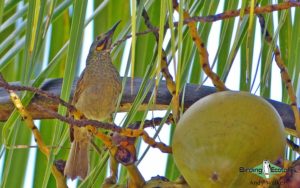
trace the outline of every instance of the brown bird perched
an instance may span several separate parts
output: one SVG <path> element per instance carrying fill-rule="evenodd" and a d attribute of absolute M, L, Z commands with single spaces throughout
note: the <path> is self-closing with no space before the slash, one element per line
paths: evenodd
<path fill-rule="evenodd" d="M 98 36 L 91 46 L 86 62 L 86 66 L 77 83 L 72 103 L 86 118 L 94 120 L 103 121 L 111 120 L 111 115 L 115 110 L 116 105 L 119 95 L 121 92 L 121 80 L 118 72 L 112 63 L 110 55 L 110 49 L 112 42 L 112 36 L 119 22 L 118 22 L 107 32 Z M 70 153 L 64 170 L 64 174 L 73 180 L 77 177 L 83 179 L 87 176 L 89 169 L 89 157 L 88 153 L 91 136 L 87 129 L 84 127 L 79 127 L 72 125 L 70 127 L 70 135 L 72 144 Z"/>

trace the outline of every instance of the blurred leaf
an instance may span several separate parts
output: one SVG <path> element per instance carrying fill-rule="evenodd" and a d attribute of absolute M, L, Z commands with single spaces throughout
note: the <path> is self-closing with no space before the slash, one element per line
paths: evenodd
<path fill-rule="evenodd" d="M 228 55 L 224 68 L 222 78 L 222 80 L 226 80 L 231 68 L 242 42 L 244 41 L 245 47 L 243 53 L 242 51 L 243 59 L 242 61 L 241 59 L 241 71 L 244 70 L 241 74 L 240 81 L 240 85 L 243 84 L 247 84 L 250 89 L 250 84 L 251 76 L 250 72 L 251 72 L 252 63 L 253 57 L 252 59 L 255 35 L 253 33 L 252 37 L 248 38 L 246 37 L 247 31 L 248 22 L 249 22 L 248 16 L 246 16 L 241 20 L 239 22 L 237 28 L 236 33 L 232 47 Z M 255 26 L 253 26 L 253 31 L 255 28 Z"/>
<path fill-rule="evenodd" d="M 137 41 L 136 42 L 136 54 L 135 58 L 136 66 L 134 75 L 138 77 L 143 77 L 145 71 L 153 56 L 157 49 L 157 48 L 154 47 L 157 45 L 155 39 L 154 35 L 151 32 L 150 34 L 139 37 Z M 160 14 L 159 15 L 160 9 L 160 5 L 159 1 L 154 1 L 150 8 L 147 11 L 148 15 L 149 13 L 150 21 L 153 26 L 157 27 L 159 26 L 159 22 Z M 144 23 L 144 18 L 140 21 L 144 24 L 140 24 L 139 31 L 143 31 L 147 29 L 147 28 Z"/>
<path fill-rule="evenodd" d="M 294 20 L 292 30 L 292 37 L 291 42 L 292 40 L 290 51 L 289 55 L 290 54 L 294 54 L 290 56 L 290 60 L 288 66 L 289 73 L 293 73 L 292 74 L 293 85 L 296 89 L 298 86 L 298 90 L 295 91 L 299 91 L 299 83 L 300 61 L 300 54 L 298 53 L 293 53 L 300 50 L 300 34 L 299 36 L 300 30 L 300 9 L 296 9 L 295 12 L 294 16 Z"/>
<path fill-rule="evenodd" d="M 193 48 L 192 51 L 193 56 L 192 54 L 193 59 L 191 59 L 191 71 L 189 77 L 191 83 L 201 84 L 203 77 L 203 73 L 201 72 L 200 59 L 199 55 L 197 52 L 196 48 Z M 199 9 L 199 14 L 196 10 L 195 15 L 196 15 L 200 14 L 204 16 L 213 15 L 215 14 L 217 9 L 219 5 L 219 1 L 213 0 L 215 1 L 203 1 L 203 7 L 201 4 L 195 4 L 195 8 L 196 7 Z M 200 23 L 199 32 L 202 39 L 205 44 L 209 43 L 208 42 L 208 39 L 211 29 L 213 23 Z M 201 3 L 202 1 L 198 1 L 198 3 Z M 214 64 L 214 62 L 211 63 Z"/>
<path fill-rule="evenodd" d="M 225 67 L 226 63 L 223 63 L 225 59 L 228 59 L 231 43 L 231 42 L 233 35 L 233 31 L 235 20 L 236 19 L 228 19 L 230 20 L 225 20 L 223 21 L 221 26 L 220 35 L 217 58 L 218 60 L 217 73 L 218 75 L 222 75 L 222 80 L 226 81 L 226 76 L 223 76 L 224 72 L 222 71 L 228 71 L 228 66 L 226 70 Z M 238 1 L 232 0 L 228 1 L 230 2 L 224 4 L 224 11 L 228 10 L 232 10 L 236 9 L 238 5 Z"/>
<path fill-rule="evenodd" d="M 4 14 L 8 12 L 12 9 L 16 7 L 17 5 L 21 0 L 10 0 L 6 2 L 5 3 L 4 10 Z"/>
<path fill-rule="evenodd" d="M 173 155 L 170 154 L 169 153 L 167 162 L 166 167 L 166 171 L 165 176 L 172 181 L 176 180 L 181 174 L 180 173 L 180 172 L 177 167 L 175 163 Z M 173 135 L 173 134 L 175 130 L 175 126 L 173 126 L 172 125 L 170 134 Z M 173 138 L 171 135 L 170 140 L 174 139 Z"/>
<path fill-rule="evenodd" d="M 265 41 L 263 37 L 262 38 L 262 45 L 261 62 L 260 67 L 261 65 L 260 81 L 261 79 L 260 90 L 260 95 L 266 97 L 270 97 L 270 86 L 271 82 L 270 81 L 271 77 L 270 70 L 271 70 L 273 57 L 272 56 L 272 47 L 268 45 Z M 269 14 L 265 16 L 266 27 L 269 32 L 272 36 L 274 36 L 273 15 L 271 14 Z M 270 0 L 262 0 L 261 2 L 261 6 L 272 3 L 272 1 Z"/>
<path fill-rule="evenodd" d="M 293 75 L 293 69 L 291 69 L 292 65 L 289 65 L 293 63 L 289 60 L 292 59 L 293 53 L 291 53 L 292 35 L 292 24 L 291 11 L 289 10 L 287 11 L 280 11 L 278 15 L 278 19 L 281 21 L 279 21 L 282 26 L 280 26 L 286 29 L 280 29 L 279 32 L 279 46 L 281 54 L 281 56 L 285 64 L 288 68 L 288 71 L 290 75 Z M 283 101 L 288 102 L 287 99 L 286 101 L 288 95 L 286 89 L 283 89 L 282 91 L 282 95 Z M 285 88 L 285 83 L 282 83 L 283 88 Z M 282 2 L 284 1 L 280 1 L 278 2 Z"/>
<path fill-rule="evenodd" d="M 4 9 L 4 6 L 5 0 L 0 0 L 0 26 L 2 23 Z"/>

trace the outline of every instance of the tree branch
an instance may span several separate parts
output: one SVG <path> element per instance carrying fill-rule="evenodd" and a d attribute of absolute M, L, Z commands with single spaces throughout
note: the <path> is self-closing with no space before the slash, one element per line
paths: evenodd
<path fill-rule="evenodd" d="M 27 108 L 27 109 L 34 119 L 50 119 L 55 117 L 50 114 L 37 108 L 37 106 L 42 106 L 45 108 L 57 111 L 58 103 L 54 101 L 50 100 L 43 96 L 35 95 L 33 99 Z M 193 84 L 186 84 L 186 90 L 184 100 L 184 109 L 186 109 L 199 99 L 216 92 L 216 88 L 205 86 L 198 87 L 200 86 Z M 142 81 L 140 78 L 134 78 L 134 85 L 132 93 L 131 92 L 130 79 L 127 80 L 121 102 L 119 111 L 121 112 L 128 111 L 137 94 Z M 267 99 L 275 108 L 278 112 L 281 117 L 286 128 L 293 130 L 295 130 L 294 122 L 294 117 L 293 112 L 291 108 L 288 104 L 283 103 L 269 99 Z M 156 104 L 151 110 L 163 110 L 167 109 L 171 101 L 172 97 L 166 87 L 165 81 L 161 81 L 161 83 L 158 88 Z M 13 110 L 14 106 L 10 100 L 9 96 L 6 91 L 2 88 L 0 88 L 0 121 L 6 121 Z M 45 82 L 41 88 L 43 91 L 48 92 L 56 96 L 60 96 L 61 89 L 62 79 L 50 79 Z M 145 110 L 151 96 L 151 89 L 150 91 L 140 107 L 139 110 Z M 72 95 L 75 87 L 76 79 L 73 84 Z M 16 85 L 21 85 L 15 82 L 9 84 Z M 182 100 L 182 95 L 180 95 L 180 100 Z M 37 105 L 35 105 L 32 103 L 36 103 Z"/>

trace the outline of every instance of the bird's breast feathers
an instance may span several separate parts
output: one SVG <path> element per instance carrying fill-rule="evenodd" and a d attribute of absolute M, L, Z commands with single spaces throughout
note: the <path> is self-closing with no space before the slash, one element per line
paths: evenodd
<path fill-rule="evenodd" d="M 116 103 L 118 99 L 120 93 L 118 88 L 114 86 L 110 85 L 110 81 L 105 83 L 99 83 L 96 87 L 94 86 L 85 88 L 82 92 L 76 104 L 75 103 L 75 107 L 83 113 L 88 119 L 92 119 L 96 120 L 101 121 L 107 120 L 110 116 L 115 110 Z"/>

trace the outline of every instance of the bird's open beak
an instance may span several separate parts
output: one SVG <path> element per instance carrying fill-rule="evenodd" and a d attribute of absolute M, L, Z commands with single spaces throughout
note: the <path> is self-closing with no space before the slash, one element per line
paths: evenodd
<path fill-rule="evenodd" d="M 107 33 L 106 31 L 106 37 L 111 37 L 119 24 L 121 21 L 122 20 L 118 21 Z"/>
<path fill-rule="evenodd" d="M 97 46 L 96 50 L 100 51 L 107 48 L 108 41 L 111 41 L 112 40 L 112 36 L 117 27 L 120 22 L 119 20 L 111 29 L 108 29 L 110 30 L 106 32 L 103 39 L 97 44 Z M 99 35 L 98 37 L 100 37 Z"/>

